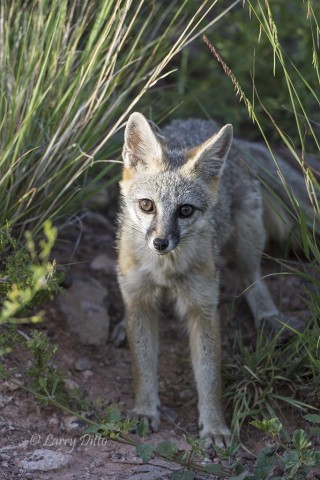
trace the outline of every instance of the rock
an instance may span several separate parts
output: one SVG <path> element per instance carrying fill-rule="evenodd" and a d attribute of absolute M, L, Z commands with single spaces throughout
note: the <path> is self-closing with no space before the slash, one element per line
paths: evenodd
<path fill-rule="evenodd" d="M 64 380 L 64 384 L 67 390 L 70 390 L 68 391 L 79 389 L 79 385 L 73 380 L 70 378 Z"/>
<path fill-rule="evenodd" d="M 11 401 L 13 397 L 11 396 L 5 395 L 1 395 L 0 393 L 0 408 L 2 408 L 11 402 Z"/>
<path fill-rule="evenodd" d="M 107 308 L 107 290 L 100 282 L 90 277 L 75 277 L 71 286 L 64 296 L 60 295 L 58 301 L 60 307 L 67 320 L 70 330 L 78 335 L 82 344 L 93 345 L 97 346 L 105 344 L 108 338 L 110 321 Z"/>
<path fill-rule="evenodd" d="M 51 427 L 54 427 L 58 426 L 60 422 L 56 415 L 57 414 L 53 414 L 48 420 L 48 422 Z"/>
<path fill-rule="evenodd" d="M 146 465 L 136 467 L 136 472 L 127 479 L 130 480 L 157 480 L 161 478 L 169 478 L 164 475 L 172 474 L 172 470 L 175 470 L 179 468 L 178 466 L 170 466 L 170 471 L 164 464 L 162 468 L 160 465 L 153 466 L 155 465 L 150 465 L 146 464 Z"/>
<path fill-rule="evenodd" d="M 10 382 L 10 380 L 8 381 L 4 381 L 1 386 L 7 390 L 11 391 L 15 391 L 21 388 L 19 384 Z"/>
<path fill-rule="evenodd" d="M 75 369 L 80 372 L 86 370 L 90 370 L 92 365 L 90 361 L 87 357 L 81 357 L 77 359 L 75 363 Z"/>
<path fill-rule="evenodd" d="M 64 425 L 66 433 L 71 433 L 77 431 L 83 430 L 88 427 L 88 424 L 83 420 L 75 416 L 66 416 L 63 420 Z"/>
<path fill-rule="evenodd" d="M 116 264 L 115 260 L 109 257 L 108 255 L 104 254 L 98 254 L 93 260 L 90 265 L 90 269 L 97 271 L 102 271 L 107 274 L 112 275 L 114 275 L 116 271 Z"/>
<path fill-rule="evenodd" d="M 90 370 L 86 370 L 82 372 L 82 377 L 83 375 L 84 381 L 90 380 L 89 379 L 93 376 L 93 372 Z"/>
<path fill-rule="evenodd" d="M 2 447 L 0 447 L 0 452 L 2 457 L 3 455 L 3 453 L 1 452 L 7 451 L 21 449 L 26 449 L 29 445 L 29 440 L 25 440 L 16 445 L 10 445 Z"/>
<path fill-rule="evenodd" d="M 42 419 L 36 422 L 36 428 L 37 432 L 41 433 L 46 431 L 48 427 L 48 422 L 46 420 Z"/>
<path fill-rule="evenodd" d="M 21 460 L 20 463 L 23 468 L 28 471 L 46 471 L 55 470 L 72 464 L 74 460 L 70 454 L 66 454 L 47 449 L 38 449 L 33 452 L 25 459 Z"/>

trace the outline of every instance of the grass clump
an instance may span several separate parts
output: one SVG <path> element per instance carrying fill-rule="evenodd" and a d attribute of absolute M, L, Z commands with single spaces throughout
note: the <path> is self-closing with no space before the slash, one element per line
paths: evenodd
<path fill-rule="evenodd" d="M 116 134 L 122 127 L 130 112 L 144 94 L 164 76 L 169 74 L 167 68 L 170 61 L 205 25 L 205 18 L 214 5 L 207 0 L 186 15 L 184 10 L 187 0 L 180 4 L 173 2 L 165 8 L 158 2 L 123 0 L 77 0 L 54 2 L 47 0 L 31 2 L 14 0 L 1 2 L 0 47 L 1 70 L 0 81 L 0 169 L 2 173 L 0 181 L 1 225 L 8 221 L 21 232 L 26 228 L 38 232 L 46 218 L 57 219 L 77 211 L 85 199 L 92 194 L 100 180 L 110 171 L 119 152 L 119 142 Z"/>

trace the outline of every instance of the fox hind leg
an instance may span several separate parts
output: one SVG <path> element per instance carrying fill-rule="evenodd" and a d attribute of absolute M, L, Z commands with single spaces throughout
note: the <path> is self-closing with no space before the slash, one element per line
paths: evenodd
<path fill-rule="evenodd" d="M 274 332 L 283 328 L 284 324 L 298 330 L 302 330 L 304 326 L 300 320 L 292 316 L 287 316 L 280 312 L 273 300 L 267 286 L 261 276 L 261 256 L 265 246 L 266 236 L 263 218 L 263 211 L 262 198 L 257 190 L 256 195 L 252 192 L 243 201 L 235 216 L 235 232 L 234 236 L 235 254 L 236 265 L 241 276 L 242 284 L 245 296 L 255 320 L 256 327 L 258 328 L 264 323 L 268 330 Z M 284 331 L 283 339 L 293 334 L 290 328 Z"/>

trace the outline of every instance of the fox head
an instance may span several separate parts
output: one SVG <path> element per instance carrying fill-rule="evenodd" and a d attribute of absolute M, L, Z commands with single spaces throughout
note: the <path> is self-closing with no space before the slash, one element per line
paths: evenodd
<path fill-rule="evenodd" d="M 123 175 L 120 184 L 124 202 L 131 220 L 132 227 L 137 235 L 145 241 L 150 249 L 156 254 L 162 255 L 170 252 L 180 245 L 186 244 L 189 238 L 194 237 L 195 232 L 200 232 L 207 223 L 212 221 L 212 209 L 217 202 L 219 183 L 232 141 L 232 125 L 227 125 L 204 143 L 189 150 L 172 150 L 155 134 L 145 117 L 140 113 L 135 112 L 130 116 L 126 126 L 123 153 Z"/>

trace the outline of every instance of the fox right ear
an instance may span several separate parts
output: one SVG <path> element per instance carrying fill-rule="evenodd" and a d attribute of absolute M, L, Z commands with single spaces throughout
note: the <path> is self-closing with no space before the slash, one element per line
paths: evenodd
<path fill-rule="evenodd" d="M 187 155 L 188 159 L 185 167 L 189 172 L 202 175 L 207 178 L 213 177 L 218 178 L 221 176 L 231 145 L 233 137 L 233 128 L 231 124 L 227 124 L 215 135 L 202 144 L 188 151 Z"/>
<path fill-rule="evenodd" d="M 124 141 L 124 145 L 122 154 L 125 168 L 129 168 L 136 167 L 141 164 L 148 168 L 148 165 L 160 162 L 162 158 L 162 148 L 160 142 L 154 133 L 147 120 L 141 113 L 135 112 L 129 116 L 125 130 Z"/>

